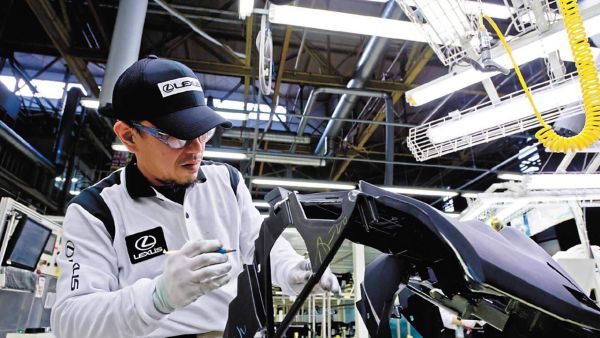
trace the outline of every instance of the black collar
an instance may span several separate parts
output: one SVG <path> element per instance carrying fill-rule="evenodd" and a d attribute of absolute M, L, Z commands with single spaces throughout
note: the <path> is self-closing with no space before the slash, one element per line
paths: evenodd
<path fill-rule="evenodd" d="M 156 196 L 156 193 L 152 186 L 148 180 L 138 169 L 135 156 L 125 169 L 126 183 L 126 187 L 127 191 L 131 198 L 135 199 L 141 197 L 149 197 Z M 198 173 L 197 182 L 204 183 L 207 179 L 205 175 L 201 169 L 200 169 Z M 202 166 L 205 163 L 201 163 Z"/>

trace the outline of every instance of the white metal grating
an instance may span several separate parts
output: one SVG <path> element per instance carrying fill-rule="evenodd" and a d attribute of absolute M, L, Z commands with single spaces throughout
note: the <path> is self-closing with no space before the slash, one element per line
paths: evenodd
<path fill-rule="evenodd" d="M 471 114 L 480 114 L 483 109 L 500 105 L 510 104 L 510 101 L 523 97 L 523 90 L 502 97 L 500 102 L 495 104 L 488 102 L 474 107 L 462 112 L 456 111 L 445 117 L 420 126 L 409 129 L 407 144 L 409 149 L 418 161 L 423 161 L 492 141 L 540 126 L 532 110 L 530 116 L 482 130 L 473 133 L 462 137 L 439 143 L 433 143 L 430 138 L 429 133 L 431 129 L 442 125 L 451 121 L 455 122 L 462 119 Z M 577 102 L 568 106 L 555 108 L 540 112 L 545 121 L 549 123 L 583 113 L 583 108 L 581 102 Z M 531 88 L 534 96 L 537 92 L 578 80 L 575 72 L 558 81 L 541 83 Z"/>
<path fill-rule="evenodd" d="M 465 6 L 464 0 L 415 0 L 407 1 L 397 0 L 397 3 L 411 21 L 420 27 L 426 37 L 428 43 L 443 64 L 447 66 L 451 66 L 467 55 L 467 51 L 470 47 L 470 40 L 476 35 L 478 28 L 478 22 L 476 17 L 467 14 Z"/>

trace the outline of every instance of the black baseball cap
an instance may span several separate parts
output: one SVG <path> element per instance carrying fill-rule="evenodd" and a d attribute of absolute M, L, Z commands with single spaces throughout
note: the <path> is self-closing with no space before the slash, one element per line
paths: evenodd
<path fill-rule="evenodd" d="M 125 122 L 147 120 L 166 133 L 175 137 L 186 140 L 192 139 L 201 135 L 218 126 L 230 128 L 232 124 L 206 105 L 202 87 L 197 77 L 193 71 L 182 63 L 153 56 L 148 56 L 134 63 L 121 74 L 114 86 L 113 93 L 112 106 L 99 110 L 103 115 L 121 120 Z"/>

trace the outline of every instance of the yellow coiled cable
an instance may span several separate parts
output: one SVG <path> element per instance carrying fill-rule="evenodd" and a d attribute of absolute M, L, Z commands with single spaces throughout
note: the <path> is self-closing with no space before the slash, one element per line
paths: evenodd
<path fill-rule="evenodd" d="M 578 6 L 575 0 L 560 0 L 560 6 L 579 77 L 580 85 L 583 96 L 583 104 L 585 112 L 585 125 L 578 135 L 570 137 L 564 137 L 557 134 L 544 120 L 534 103 L 533 98 L 524 80 L 519 68 L 503 35 L 493 20 L 487 16 L 483 16 L 493 28 L 500 39 L 512 62 L 519 80 L 532 107 L 538 120 L 543 128 L 536 132 L 535 136 L 545 147 L 554 152 L 578 151 L 590 146 L 600 138 L 600 83 L 598 79 L 598 75 Z M 484 24 L 480 16 L 480 25 Z"/>

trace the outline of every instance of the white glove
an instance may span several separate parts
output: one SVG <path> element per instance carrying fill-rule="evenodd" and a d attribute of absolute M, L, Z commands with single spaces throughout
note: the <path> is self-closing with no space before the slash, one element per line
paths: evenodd
<path fill-rule="evenodd" d="M 153 293 L 153 301 L 156 308 L 163 313 L 168 313 L 192 303 L 201 296 L 228 283 L 230 279 L 229 272 L 232 267 L 228 260 L 228 255 L 215 252 L 222 246 L 218 240 L 194 240 L 186 243 L 181 249 L 169 255 L 162 275 L 157 278 L 155 289 Z"/>
<path fill-rule="evenodd" d="M 310 260 L 306 259 L 301 261 L 292 269 L 288 278 L 289 285 L 296 294 L 299 294 L 313 273 L 311 269 L 311 265 Z M 317 284 L 310 293 L 315 294 L 328 292 L 339 293 L 340 291 L 340 286 L 338 280 L 328 267 Z"/>

